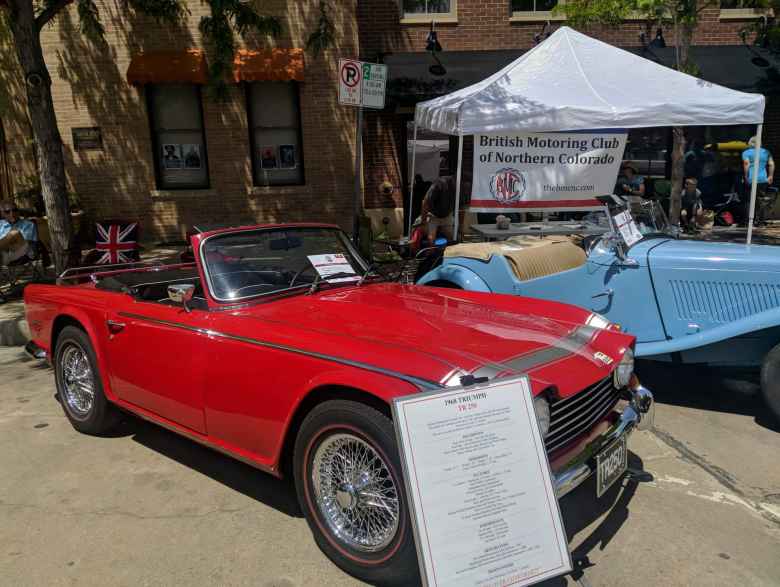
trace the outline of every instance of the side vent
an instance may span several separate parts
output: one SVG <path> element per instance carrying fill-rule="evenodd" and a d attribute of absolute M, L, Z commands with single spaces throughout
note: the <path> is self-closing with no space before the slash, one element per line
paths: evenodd
<path fill-rule="evenodd" d="M 680 320 L 704 320 L 715 323 L 727 323 L 780 306 L 780 286 L 768 284 L 682 280 L 670 280 L 677 316 Z"/>

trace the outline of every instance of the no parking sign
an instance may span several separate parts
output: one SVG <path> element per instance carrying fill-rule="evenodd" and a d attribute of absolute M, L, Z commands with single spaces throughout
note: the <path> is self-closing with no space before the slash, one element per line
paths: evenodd
<path fill-rule="evenodd" d="M 353 60 L 339 59 L 339 103 L 346 105 L 361 106 L 362 94 L 362 66 L 361 62 Z"/>
<path fill-rule="evenodd" d="M 348 59 L 339 59 L 339 104 L 379 109 L 383 109 L 385 104 L 385 92 L 387 76 L 387 65 L 364 62 Z"/>

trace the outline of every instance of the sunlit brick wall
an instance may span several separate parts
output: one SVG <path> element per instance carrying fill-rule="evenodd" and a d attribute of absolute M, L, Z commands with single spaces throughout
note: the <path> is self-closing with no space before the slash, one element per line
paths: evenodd
<path fill-rule="evenodd" d="M 253 188 L 244 88 L 233 86 L 225 102 L 214 101 L 205 87 L 203 91 L 204 120 L 211 189 L 183 191 L 157 191 L 155 185 L 152 146 L 143 88 L 131 87 L 125 80 L 131 57 L 141 51 L 203 48 L 198 23 L 208 10 L 207 4 L 193 0 L 187 3 L 191 14 L 180 28 L 158 24 L 129 10 L 126 4 L 98 0 L 99 13 L 106 30 L 105 43 L 94 46 L 79 33 L 75 5 L 68 8 L 42 35 L 46 62 L 52 77 L 56 113 L 64 144 L 69 188 L 78 194 L 90 218 L 131 218 L 141 220 L 144 240 L 158 241 L 181 238 L 194 222 L 226 223 L 310 220 L 350 224 L 353 171 L 355 110 L 337 106 L 337 57 L 357 53 L 355 0 L 333 2 L 332 15 L 337 35 L 336 45 L 317 58 L 305 54 L 305 80 L 300 87 L 305 185 Z M 317 0 L 294 2 L 267 0 L 258 4 L 263 11 L 281 17 L 284 31 L 277 39 L 250 38 L 241 43 L 250 48 L 303 47 L 319 16 Z M 35 171 L 30 159 L 29 136 L 15 114 L 13 125 L 6 124 L 9 146 L 16 168 Z M 73 149 L 72 127 L 101 127 L 104 147 L 102 151 L 77 151 Z"/>

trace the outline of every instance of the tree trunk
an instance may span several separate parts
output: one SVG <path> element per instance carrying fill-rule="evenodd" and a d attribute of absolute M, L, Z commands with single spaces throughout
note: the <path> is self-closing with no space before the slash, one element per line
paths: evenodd
<path fill-rule="evenodd" d="M 669 219 L 672 224 L 678 225 L 680 221 L 682 190 L 684 178 L 684 167 L 685 135 L 682 127 L 673 127 L 673 144 L 671 156 L 671 186 L 669 212 Z M 694 29 L 689 24 L 681 24 L 675 20 L 675 29 L 677 69 L 689 73 L 689 50 Z"/>
<path fill-rule="evenodd" d="M 43 57 L 39 31 L 36 25 L 32 0 L 10 0 L 11 16 L 9 21 L 18 57 L 25 76 L 29 115 L 36 144 L 42 194 L 47 214 L 55 267 L 58 274 L 76 261 L 77 252 L 69 211 L 64 165 L 63 146 L 57 123 L 51 92 L 51 79 Z"/>
<path fill-rule="evenodd" d="M 684 153 L 685 141 L 683 127 L 673 127 L 673 144 L 671 156 L 671 186 L 669 212 L 669 216 L 670 222 L 674 225 L 678 225 L 680 220 L 681 206 L 681 195 L 684 176 Z"/>

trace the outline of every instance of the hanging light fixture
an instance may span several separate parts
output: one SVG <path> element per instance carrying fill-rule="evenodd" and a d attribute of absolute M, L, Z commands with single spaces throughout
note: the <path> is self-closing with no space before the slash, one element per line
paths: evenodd
<path fill-rule="evenodd" d="M 426 46 L 425 50 L 431 52 L 440 52 L 443 50 L 441 45 L 438 40 L 436 31 L 435 30 L 435 24 L 432 20 L 431 24 L 431 28 L 427 36 L 426 42 Z"/>
<path fill-rule="evenodd" d="M 650 47 L 657 48 L 666 48 L 666 44 L 665 40 L 663 36 L 663 32 L 661 27 L 658 27 L 655 38 L 650 42 Z"/>
<path fill-rule="evenodd" d="M 447 73 L 446 69 L 438 58 L 437 53 L 442 51 L 443 49 L 437 38 L 437 34 L 435 30 L 435 22 L 431 21 L 431 28 L 426 39 L 426 46 L 425 50 L 430 53 L 435 63 L 429 67 L 429 72 L 435 76 L 443 76 Z"/>

